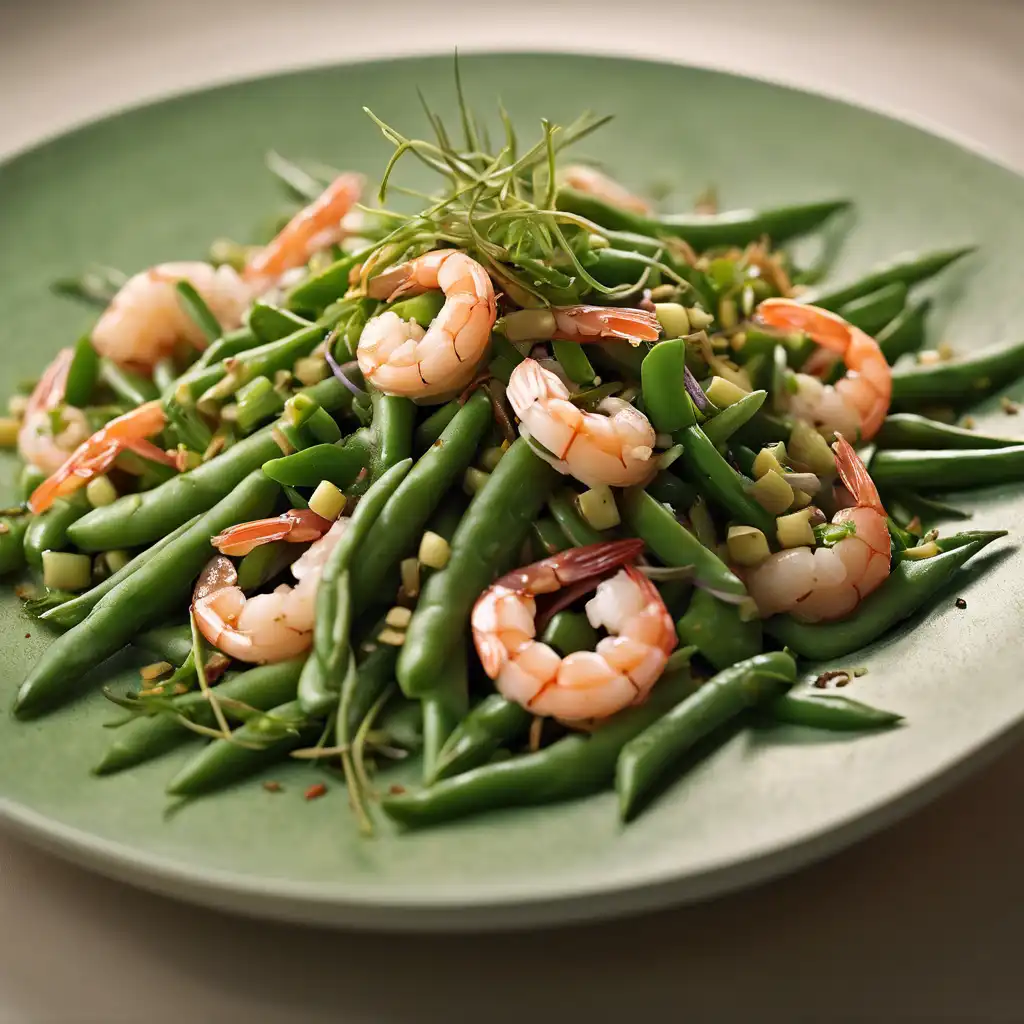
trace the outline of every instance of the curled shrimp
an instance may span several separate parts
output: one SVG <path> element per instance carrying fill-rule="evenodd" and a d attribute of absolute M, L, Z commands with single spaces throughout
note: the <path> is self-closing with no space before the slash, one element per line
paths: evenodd
<path fill-rule="evenodd" d="M 97 352 L 121 366 L 148 374 L 160 360 L 171 355 L 180 342 L 201 349 L 207 344 L 207 336 L 181 305 L 175 285 L 183 281 L 190 282 L 225 331 L 241 325 L 243 314 L 253 298 L 253 291 L 229 265 L 216 267 L 202 262 L 173 262 L 159 265 L 134 275 L 122 286 L 100 318 L 91 335 L 93 345 Z"/>
<path fill-rule="evenodd" d="M 160 449 L 146 438 L 162 431 L 166 424 L 166 417 L 159 401 L 153 401 L 144 404 L 110 421 L 80 444 L 54 472 L 33 491 L 28 503 L 30 510 L 36 514 L 43 512 L 58 498 L 69 494 L 85 485 L 92 478 L 106 471 L 123 451 L 131 451 L 145 459 L 181 470 L 182 464 L 178 456 Z"/>
<path fill-rule="evenodd" d="M 249 663 L 272 663 L 295 657 L 309 649 L 312 643 L 317 589 L 325 563 L 350 522 L 348 518 L 337 519 L 324 533 L 323 523 L 313 524 L 294 509 L 277 520 L 259 520 L 233 527 L 214 538 L 213 543 L 234 554 L 243 554 L 262 543 L 280 539 L 297 542 L 318 538 L 290 567 L 297 585 L 280 584 L 273 592 L 247 597 L 237 585 L 237 572 L 228 558 L 217 555 L 207 566 L 194 591 L 192 609 L 198 628 L 209 643 L 230 657 Z M 275 536 L 267 527 L 268 523 L 279 523 Z"/>
<path fill-rule="evenodd" d="M 885 513 L 876 488 L 862 461 L 849 443 L 840 435 L 833 446 L 840 479 L 854 497 L 856 506 L 840 510 L 831 521 L 835 526 L 847 526 L 853 532 L 830 547 L 798 547 L 774 553 L 745 577 L 748 592 L 763 617 L 786 612 L 803 621 L 812 622 L 840 619 L 852 612 L 859 602 L 883 583 L 890 573 L 890 539 Z"/>
<path fill-rule="evenodd" d="M 363 329 L 357 348 L 357 361 L 365 379 L 385 394 L 439 401 L 460 391 L 472 380 L 477 367 L 486 352 L 496 315 L 496 301 L 491 281 L 481 264 L 456 249 L 436 250 L 388 270 L 368 282 L 369 297 L 390 300 L 439 288 L 446 296 L 445 304 L 425 332 L 415 321 L 406 322 L 390 310 L 370 320 Z"/>
<path fill-rule="evenodd" d="M 625 340 L 636 346 L 643 341 L 656 341 L 660 333 L 660 325 L 655 315 L 647 310 L 589 305 L 517 310 L 507 314 L 502 321 L 508 340 L 512 342 L 551 340 L 563 340 L 579 342 L 598 341 L 612 339 Z"/>
<path fill-rule="evenodd" d="M 571 402 L 569 390 L 558 376 L 532 359 L 524 359 L 512 372 L 506 393 L 510 403 L 520 421 L 520 433 L 543 448 L 536 452 L 561 473 L 570 475 L 588 486 L 608 485 L 626 487 L 646 482 L 656 470 L 653 453 L 657 434 L 647 417 L 624 400 L 612 397 L 603 399 L 596 412 L 583 411 Z"/>
<path fill-rule="evenodd" d="M 796 375 L 797 392 L 788 399 L 789 412 L 809 422 L 827 437 L 841 433 L 869 441 L 880 429 L 888 413 L 892 390 L 891 368 L 875 340 L 833 312 L 785 298 L 770 298 L 761 303 L 757 310 L 757 318 L 766 325 L 784 330 L 804 332 L 817 344 L 834 353 L 845 363 L 848 373 L 834 385 L 824 384 L 816 378 L 802 373 Z"/>
<path fill-rule="evenodd" d="M 591 167 L 584 165 L 570 165 L 564 169 L 561 175 L 562 183 L 576 190 L 593 196 L 610 205 L 641 215 L 650 215 L 653 209 L 649 203 L 631 192 L 615 180 Z"/>
<path fill-rule="evenodd" d="M 629 564 L 643 548 L 643 541 L 616 541 L 572 549 L 501 576 L 475 603 L 471 618 L 472 634 L 482 665 L 503 696 L 518 703 L 536 715 L 556 717 L 570 723 L 609 716 L 630 705 L 643 702 L 660 676 L 678 640 L 672 620 L 653 583 Z M 536 639 L 536 597 L 596 579 L 625 564 L 614 576 L 597 584 L 595 596 L 585 604 L 588 619 L 595 628 L 602 627 L 610 634 L 599 641 L 594 651 L 578 651 L 563 658 L 550 646 Z"/>
<path fill-rule="evenodd" d="M 77 408 L 63 404 L 68 375 L 73 358 L 73 349 L 65 348 L 60 351 L 44 372 L 28 400 L 18 436 L 18 450 L 24 460 L 49 474 L 55 473 L 67 460 L 71 452 L 89 436 L 89 428 L 84 414 Z"/>
<path fill-rule="evenodd" d="M 364 180 L 360 174 L 344 173 L 336 178 L 317 199 L 297 213 L 273 239 L 250 258 L 244 270 L 246 280 L 260 286 L 268 284 L 290 269 L 304 265 L 314 253 L 340 241 L 347 233 L 341 222 L 360 198 Z"/>

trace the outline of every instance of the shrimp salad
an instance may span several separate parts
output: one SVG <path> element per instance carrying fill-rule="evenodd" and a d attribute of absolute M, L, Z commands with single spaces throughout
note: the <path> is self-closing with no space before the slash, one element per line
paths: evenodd
<path fill-rule="evenodd" d="M 11 399 L 2 435 L 23 461 L 22 502 L 0 519 L 0 567 L 17 583 L 27 612 L 62 631 L 13 696 L 15 714 L 26 719 L 57 710 L 79 677 L 129 646 L 140 655 L 136 684 L 104 691 L 125 713 L 96 772 L 122 771 L 190 743 L 194 753 L 168 781 L 168 792 L 188 797 L 279 769 L 338 772 L 362 832 L 388 821 L 410 829 L 509 806 L 575 798 L 614 788 L 624 819 L 653 802 L 699 740 L 742 714 L 769 726 L 874 731 L 900 723 L 900 714 L 858 701 L 850 658 L 918 611 L 946 601 L 964 563 L 1003 533 L 947 528 L 968 515 L 936 494 L 1024 477 L 1024 443 L 971 429 L 966 410 L 1024 373 L 1022 346 L 965 356 L 930 346 L 927 295 L 968 248 L 904 255 L 835 286 L 826 266 L 798 263 L 787 244 L 820 231 L 850 205 L 843 198 L 761 210 L 663 211 L 637 187 L 566 153 L 605 121 L 586 114 L 523 148 L 510 128 L 495 149 L 463 109 L 464 139 L 432 117 L 436 139 L 410 141 L 371 114 L 397 152 L 376 188 L 362 174 L 270 157 L 294 205 L 271 237 L 214 241 L 206 261 L 169 260 L 147 268 L 93 269 L 60 290 L 100 307 L 90 335 L 59 350 L 34 384 Z M 436 187 L 415 213 L 392 210 L 388 188 L 411 152 L 436 173 Z"/>

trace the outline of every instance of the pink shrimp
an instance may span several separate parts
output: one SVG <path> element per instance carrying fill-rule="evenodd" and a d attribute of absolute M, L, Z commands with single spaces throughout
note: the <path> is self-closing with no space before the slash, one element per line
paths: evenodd
<path fill-rule="evenodd" d="M 224 329 L 233 329 L 241 324 L 243 314 L 255 294 L 230 266 L 215 267 L 203 262 L 187 261 L 161 264 L 134 275 L 122 287 L 101 316 L 91 335 L 93 346 L 101 354 L 121 366 L 150 375 L 157 362 L 173 353 L 180 342 L 202 350 L 206 345 L 207 337 L 182 306 L 176 286 L 183 281 L 192 285 Z"/>
<path fill-rule="evenodd" d="M 68 375 L 73 358 L 73 349 L 65 348 L 60 351 L 44 372 L 28 400 L 18 436 L 18 450 L 24 460 L 49 474 L 56 472 L 65 462 L 70 454 L 89 434 L 86 418 L 80 409 L 63 404 Z M 59 430 L 55 433 L 54 415 L 59 419 Z"/>
<path fill-rule="evenodd" d="M 212 645 L 230 657 L 250 663 L 273 663 L 300 655 L 312 645 L 317 587 L 326 561 L 351 521 L 347 518 L 338 519 L 324 533 L 322 523 L 314 523 L 302 512 L 294 510 L 275 520 L 259 520 L 233 527 L 213 539 L 212 543 L 234 554 L 241 554 L 273 539 L 283 539 L 294 542 L 315 541 L 290 567 L 297 584 L 293 587 L 283 584 L 271 592 L 248 597 L 237 585 L 237 573 L 231 561 L 222 555 L 216 557 L 207 565 L 194 591 L 192 609 L 199 630 Z M 267 528 L 267 524 L 275 524 L 276 531 Z"/>
<path fill-rule="evenodd" d="M 181 470 L 182 462 L 177 454 L 162 450 L 146 439 L 163 430 L 166 424 L 166 417 L 159 401 L 152 400 L 109 422 L 79 445 L 66 461 L 33 491 L 28 503 L 31 511 L 37 515 L 50 507 L 55 500 L 82 487 L 92 478 L 106 471 L 123 451 L 131 451 L 143 458 Z"/>
<path fill-rule="evenodd" d="M 854 497 L 856 506 L 840 510 L 831 521 L 838 526 L 849 524 L 852 533 L 830 547 L 796 547 L 773 554 L 747 575 L 746 582 L 749 594 L 763 617 L 786 612 L 803 621 L 811 622 L 841 619 L 854 610 L 860 601 L 883 583 L 890 573 L 890 541 L 885 512 L 875 486 L 862 461 L 849 443 L 840 435 L 833 446 L 840 479 Z"/>
<path fill-rule="evenodd" d="M 677 640 L 673 622 L 653 583 L 629 564 L 643 549 L 643 541 L 616 541 L 572 549 L 501 576 L 475 603 L 471 618 L 473 638 L 484 669 L 505 698 L 515 701 L 536 715 L 557 717 L 570 723 L 605 718 L 630 705 L 642 702 L 660 677 Z M 596 594 L 586 605 L 586 614 L 594 628 L 603 627 L 610 634 L 599 641 L 595 651 L 578 651 L 563 658 L 548 645 L 536 639 L 536 597 L 597 580 L 621 566 L 625 568 L 596 584 Z"/>
<path fill-rule="evenodd" d="M 462 390 L 471 380 L 489 345 L 490 333 L 496 318 L 496 303 L 493 286 L 483 266 L 459 250 L 447 249 L 431 251 L 368 280 L 369 297 L 391 300 L 440 288 L 447 300 L 426 331 L 414 321 L 405 321 L 389 310 L 370 320 L 364 327 L 357 348 L 357 361 L 365 379 L 387 394 L 437 402 Z"/>
<path fill-rule="evenodd" d="M 513 370 L 506 392 L 509 401 L 520 421 L 520 432 L 525 437 L 535 439 L 543 449 L 537 452 L 561 473 L 570 475 L 591 487 L 604 484 L 621 488 L 643 483 L 652 476 L 656 468 L 653 456 L 656 434 L 648 418 L 627 402 L 613 397 L 603 399 L 596 412 L 583 411 L 571 402 L 569 390 L 558 376 L 532 359 L 525 359 Z"/>
<path fill-rule="evenodd" d="M 648 202 L 632 193 L 614 179 L 591 167 L 584 165 L 570 165 L 564 169 L 561 175 L 562 183 L 576 190 L 593 196 L 608 204 L 624 210 L 646 216 L 652 212 L 652 207 Z"/>
<path fill-rule="evenodd" d="M 518 310 L 507 314 L 501 322 L 508 340 L 515 343 L 528 341 L 561 340 L 580 342 L 600 341 L 612 339 L 625 340 L 636 346 L 643 341 L 656 342 L 660 333 L 660 326 L 655 314 L 642 309 L 587 305 Z"/>
<path fill-rule="evenodd" d="M 228 528 L 212 538 L 210 543 L 222 554 L 230 556 L 244 556 L 259 546 L 280 540 L 284 540 L 290 543 L 307 543 L 317 540 L 329 531 L 332 522 L 309 509 L 292 509 L 277 517 L 251 521 Z"/>
<path fill-rule="evenodd" d="M 364 181 L 360 174 L 345 173 L 338 176 L 317 199 L 296 214 L 271 242 L 250 258 L 244 272 L 245 279 L 252 282 L 273 281 L 287 270 L 304 265 L 315 252 L 339 241 L 345 234 L 340 222 L 359 200 Z"/>
<path fill-rule="evenodd" d="M 832 312 L 787 298 L 770 298 L 761 303 L 757 310 L 757 319 L 766 325 L 783 330 L 804 332 L 817 344 L 834 353 L 845 362 L 848 373 L 834 385 L 828 385 L 806 374 L 797 374 L 797 393 L 789 397 L 789 412 L 811 423 L 825 436 L 842 433 L 869 441 L 880 429 L 888 413 L 892 390 L 891 368 L 876 341 Z"/>

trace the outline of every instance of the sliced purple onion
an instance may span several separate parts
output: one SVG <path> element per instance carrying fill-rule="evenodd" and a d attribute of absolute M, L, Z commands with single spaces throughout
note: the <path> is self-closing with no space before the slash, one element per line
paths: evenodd
<path fill-rule="evenodd" d="M 710 403 L 698 382 L 688 367 L 684 367 L 684 381 L 687 392 L 699 411 L 703 412 L 707 412 L 710 407 Z"/>
<path fill-rule="evenodd" d="M 359 386 L 347 375 L 346 370 L 353 367 L 358 373 L 358 364 L 354 362 L 345 363 L 343 367 L 338 364 L 331 354 L 329 349 L 325 349 L 325 358 L 335 377 L 351 392 L 358 397 L 367 395 L 367 391 Z"/>

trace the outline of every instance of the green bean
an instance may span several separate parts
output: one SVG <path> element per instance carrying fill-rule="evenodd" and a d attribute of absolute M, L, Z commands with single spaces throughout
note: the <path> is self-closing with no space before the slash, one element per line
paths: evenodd
<path fill-rule="evenodd" d="M 540 509 L 560 475 L 531 451 L 526 441 L 520 438 L 512 444 L 484 485 L 475 496 L 452 541 L 450 558 L 445 568 L 432 574 L 422 592 L 399 658 L 398 681 L 408 697 L 423 697 L 434 689 L 437 666 L 444 663 L 466 632 L 471 606 L 497 573 L 506 570 L 518 551 Z"/>
<path fill-rule="evenodd" d="M 99 357 L 88 334 L 77 340 L 69 369 L 64 392 L 64 400 L 69 405 L 79 408 L 90 404 L 99 374 Z"/>
<path fill-rule="evenodd" d="M 102 383 L 108 386 L 118 398 L 136 407 L 159 397 L 159 393 L 152 381 L 138 374 L 125 370 L 109 359 L 103 358 L 100 362 L 99 377 Z"/>
<path fill-rule="evenodd" d="M 275 578 L 297 559 L 302 552 L 301 548 L 286 541 L 278 541 L 260 545 L 245 555 L 239 564 L 237 570 L 237 585 L 244 591 L 256 591 Z"/>
<path fill-rule="evenodd" d="M 872 336 L 879 332 L 902 312 L 906 303 L 908 292 L 908 285 L 901 281 L 895 281 L 875 291 L 844 304 L 839 308 L 838 313 L 851 324 Z"/>
<path fill-rule="evenodd" d="M 419 424 L 414 433 L 414 448 L 419 454 L 425 451 L 436 442 L 445 429 L 461 408 L 461 404 L 457 399 L 453 400 L 439 407 L 429 416 Z"/>
<path fill-rule="evenodd" d="M 71 493 L 67 498 L 57 499 L 50 508 L 41 514 L 33 517 L 24 533 L 24 547 L 26 559 L 29 565 L 35 568 L 41 568 L 43 552 L 47 550 L 62 550 L 68 546 L 70 526 L 90 512 L 90 506 L 83 489 Z M 120 546 L 112 544 L 108 547 Z"/>
<path fill-rule="evenodd" d="M 796 678 L 796 665 L 792 657 L 784 651 L 755 655 L 722 671 L 628 742 L 622 749 L 616 765 L 616 786 L 622 820 L 628 820 L 634 816 L 640 805 L 680 759 L 700 741 L 750 707 L 772 698 Z"/>
<path fill-rule="evenodd" d="M 272 426 L 267 426 L 229 448 L 220 455 L 192 470 L 175 477 L 149 491 L 123 496 L 110 505 L 91 510 L 69 528 L 69 539 L 84 552 L 141 546 L 152 543 L 198 513 L 204 512 L 227 495 L 250 473 L 281 453 L 274 438 Z M 351 406 L 351 396 L 344 386 L 332 378 L 305 390 L 327 408 L 340 411 Z"/>
<path fill-rule="evenodd" d="M 974 245 L 948 250 L 940 250 L 923 254 L 917 253 L 902 254 L 871 269 L 859 279 L 846 285 L 828 286 L 809 290 L 801 294 L 800 301 L 834 311 L 846 304 L 870 294 L 890 284 L 899 282 L 910 286 L 933 277 L 954 262 L 975 251 Z"/>
<path fill-rule="evenodd" d="M 926 320 L 931 308 L 931 301 L 926 299 L 907 306 L 901 314 L 894 319 L 876 335 L 876 341 L 890 365 L 895 364 L 898 359 L 921 348 L 926 337 Z"/>
<path fill-rule="evenodd" d="M 692 485 L 683 481 L 670 470 L 661 470 L 646 487 L 647 493 L 659 502 L 669 505 L 674 509 L 682 510 L 690 507 L 697 499 L 699 495 Z"/>
<path fill-rule="evenodd" d="M 555 340 L 552 343 L 553 354 L 570 380 L 579 385 L 588 386 L 592 384 L 596 374 L 580 343 Z"/>
<path fill-rule="evenodd" d="M 358 680 L 347 700 L 344 712 L 350 733 L 354 735 L 357 729 L 385 689 L 395 681 L 395 668 L 398 656 L 398 648 L 385 644 L 378 644 L 357 666 Z M 321 713 L 329 709 L 331 703 L 321 704 Z M 300 693 L 300 700 L 304 709 L 309 710 L 305 701 Z M 332 697 L 336 701 L 338 697 L 336 689 Z"/>
<path fill-rule="evenodd" d="M 591 625 L 585 614 L 564 610 L 555 614 L 550 620 L 545 628 L 541 638 L 543 642 L 556 649 L 563 657 L 578 651 L 593 650 L 596 646 L 598 639 L 596 631 Z"/>
<path fill-rule="evenodd" d="M 882 585 L 866 597 L 847 618 L 834 622 L 810 624 L 800 622 L 788 616 L 774 616 L 763 623 L 769 634 L 801 656 L 814 660 L 825 660 L 843 657 L 875 641 L 894 626 L 924 606 L 946 586 L 965 562 L 994 540 L 1005 535 L 1005 531 L 970 532 L 947 538 L 944 542 L 948 549 L 928 559 L 899 561 Z"/>
<path fill-rule="evenodd" d="M 259 376 L 251 380 L 236 391 L 236 421 L 241 431 L 249 433 L 265 420 L 280 415 L 284 407 L 284 400 L 267 377 Z M 165 401 L 165 407 L 169 407 L 170 403 Z"/>
<path fill-rule="evenodd" d="M 370 479 L 371 483 L 380 478 L 388 469 L 412 455 L 412 434 L 416 413 L 416 406 L 407 398 L 386 395 L 375 390 L 371 395 L 373 410 L 372 428 L 374 439 Z"/>
<path fill-rule="evenodd" d="M 834 214 L 849 207 L 848 200 L 824 201 L 760 211 L 748 210 L 735 210 L 714 214 L 680 214 L 648 217 L 618 208 L 587 194 L 568 188 L 561 188 L 556 197 L 556 208 L 582 216 L 604 227 L 655 237 L 670 235 L 684 238 L 690 245 L 699 250 L 722 246 L 743 246 L 767 236 L 777 245 L 815 230 Z"/>
<path fill-rule="evenodd" d="M 84 621 L 61 636 L 48 648 L 19 688 L 15 710 L 21 717 L 37 714 L 75 689 L 84 674 L 131 641 L 134 634 L 158 622 L 190 599 L 192 582 L 210 557 L 209 538 L 228 526 L 267 515 L 271 511 L 279 487 L 260 472 L 254 472 L 178 538 L 102 598 Z"/>
<path fill-rule="evenodd" d="M 223 332 L 219 321 L 209 308 L 206 302 L 191 283 L 186 280 L 179 280 L 175 286 L 179 303 L 189 317 L 202 331 L 210 343 L 219 338 Z"/>
<path fill-rule="evenodd" d="M 881 449 L 901 448 L 906 449 L 993 449 L 1006 448 L 1024 444 L 1023 440 L 999 437 L 947 424 L 919 415 L 908 413 L 897 413 L 888 416 L 879 432 L 873 439 L 875 446 Z"/>
<path fill-rule="evenodd" d="M 661 433 L 672 434 L 694 424 L 696 420 L 690 400 L 686 393 L 686 344 L 685 339 L 674 339 L 662 342 L 651 348 L 644 358 L 641 367 L 644 407 L 646 414 L 656 430 Z"/>
<path fill-rule="evenodd" d="M 84 620 L 99 601 L 103 597 L 146 564 L 157 554 L 193 526 L 200 517 L 197 515 L 137 555 L 122 568 L 88 590 L 59 605 L 50 608 L 39 616 L 42 620 L 65 629 L 75 626 Z"/>
<path fill-rule="evenodd" d="M 576 496 L 572 490 L 566 488 L 555 492 L 548 501 L 548 508 L 556 522 L 573 546 L 581 547 L 601 542 L 607 538 L 589 524 L 578 511 L 575 500 Z"/>
<path fill-rule="evenodd" d="M 26 464 L 19 475 L 18 482 L 18 493 L 22 500 L 27 502 L 34 490 L 47 479 L 48 474 L 32 464 Z"/>
<path fill-rule="evenodd" d="M 420 326 L 425 328 L 436 318 L 445 304 L 446 299 L 442 291 L 430 291 L 391 303 L 382 308 L 380 312 L 392 312 L 404 321 L 414 321 Z"/>
<path fill-rule="evenodd" d="M 365 254 L 344 256 L 319 273 L 308 278 L 294 287 L 285 298 L 288 309 L 315 312 L 320 312 L 332 303 L 340 299 L 348 292 L 350 272 L 361 262 Z"/>
<path fill-rule="evenodd" d="M 439 668 L 436 684 L 432 691 L 421 699 L 423 718 L 423 775 L 425 783 L 434 778 L 441 750 L 458 723 L 466 716 L 468 709 L 468 670 L 465 644 L 457 646 L 448 661 Z"/>
<path fill-rule="evenodd" d="M 451 734 L 439 754 L 430 783 L 456 776 L 487 763 L 498 749 L 524 737 L 533 718 L 528 710 L 495 692 L 486 697 L 472 709 Z"/>
<path fill-rule="evenodd" d="M 112 743 L 93 770 L 96 775 L 113 774 L 152 759 L 176 747 L 194 735 L 178 716 L 183 716 L 191 722 L 209 728 L 217 724 L 213 707 L 203 691 L 192 691 L 170 699 L 168 710 L 141 717 L 119 728 Z M 241 704 L 258 711 L 265 711 L 294 699 L 299 675 L 304 658 L 295 658 L 287 661 L 255 667 L 229 676 L 211 691 L 227 716 L 234 717 L 233 704 Z"/>
<path fill-rule="evenodd" d="M 384 507 L 374 530 L 354 556 L 351 577 L 353 599 L 357 607 L 362 607 L 379 597 L 387 576 L 404 556 L 415 552 L 424 527 L 449 490 L 461 480 L 492 420 L 491 403 L 485 393 L 478 391 L 472 395 L 445 429 L 438 441 L 419 459 Z"/>
<path fill-rule="evenodd" d="M 369 463 L 371 449 L 366 437 L 358 432 L 341 444 L 320 444 L 264 463 L 263 470 L 266 475 L 280 483 L 292 486 L 316 487 L 322 480 L 327 480 L 343 491 L 347 490 L 355 481 L 359 474 Z"/>
<path fill-rule="evenodd" d="M 311 322 L 285 309 L 259 302 L 252 306 L 248 316 L 248 327 L 262 343 L 278 341 L 291 335 L 298 331 L 314 326 Z"/>
<path fill-rule="evenodd" d="M 184 388 L 193 399 L 214 398 L 223 400 L 234 394 L 242 385 L 259 376 L 273 378 L 277 370 L 290 370 L 298 359 L 307 356 L 326 337 L 327 327 L 313 325 L 296 331 L 284 338 L 248 349 L 227 360 L 202 368 L 196 372 L 183 375 L 176 386 L 176 393 Z"/>
<path fill-rule="evenodd" d="M 132 638 L 132 645 L 160 660 L 179 666 L 183 664 L 192 653 L 193 641 L 190 622 L 158 626 L 144 631 Z"/>
<path fill-rule="evenodd" d="M 857 731 L 889 727 L 902 721 L 903 716 L 862 703 L 840 695 L 826 694 L 797 693 L 792 691 L 775 698 L 767 707 L 768 713 L 778 722 L 834 731 Z"/>
<path fill-rule="evenodd" d="M 737 606 L 717 599 L 710 593 L 698 589 L 693 594 L 688 609 L 676 625 L 678 635 L 683 645 L 692 646 L 718 671 L 761 653 L 763 644 L 761 620 L 755 618 L 744 622 Z"/>
<path fill-rule="evenodd" d="M 255 347 L 259 342 L 257 335 L 246 326 L 227 334 L 218 339 L 205 349 L 199 357 L 188 370 L 188 375 L 195 376 L 202 370 L 223 360 Z"/>
<path fill-rule="evenodd" d="M 703 424 L 702 429 L 713 445 L 720 448 L 758 412 L 767 397 L 767 391 L 757 390 L 748 394 L 738 401 L 724 408 Z"/>
<path fill-rule="evenodd" d="M 351 611 L 353 604 L 349 582 L 351 568 L 354 557 L 364 543 L 388 501 L 411 468 L 413 460 L 407 459 L 392 466 L 373 484 L 360 501 L 344 534 L 331 552 L 323 568 L 317 594 L 314 633 L 314 647 L 321 674 L 329 685 L 340 676 L 342 669 L 349 661 Z"/>
<path fill-rule="evenodd" d="M 405 827 L 423 827 L 506 807 L 540 805 L 588 795 L 605 789 L 614 777 L 616 760 L 623 747 L 693 690 L 688 670 L 663 675 L 644 704 L 621 711 L 590 734 L 574 733 L 537 752 L 486 764 L 453 774 L 454 749 L 443 750 L 439 768 L 445 776 L 425 789 L 384 796 L 381 807 L 388 816 Z M 514 722 L 502 729 L 477 722 L 475 733 L 499 737 L 492 749 L 518 732 Z M 460 744 L 463 751 L 472 751 L 471 763 L 479 757 L 480 747 L 464 741 Z M 458 731 L 452 739 L 461 740 Z"/>
<path fill-rule="evenodd" d="M 902 408 L 911 403 L 936 402 L 955 403 L 972 402 L 1007 385 L 1024 373 L 1024 342 L 1014 345 L 970 355 L 960 359 L 928 366 L 916 366 L 905 369 L 894 369 L 892 377 L 892 404 Z"/>
<path fill-rule="evenodd" d="M 870 462 L 870 473 L 877 486 L 884 489 L 905 488 L 925 490 L 953 490 L 993 485 L 1024 479 L 1024 442 L 1003 448 L 907 450 L 889 449 L 876 452 Z"/>
<path fill-rule="evenodd" d="M 643 539 L 647 545 L 664 564 L 677 567 L 692 566 L 695 580 L 704 588 L 715 594 L 741 598 L 746 596 L 746 588 L 718 556 L 707 548 L 688 530 L 684 527 L 666 507 L 640 488 L 623 491 L 618 502 L 623 520 L 632 532 Z"/>
<path fill-rule="evenodd" d="M 26 531 L 32 517 L 27 514 L 14 516 L 10 515 L 0 516 L 0 575 L 11 573 L 23 569 L 26 563 L 26 554 L 24 540 Z"/>
<path fill-rule="evenodd" d="M 686 473 L 705 494 L 729 513 L 736 521 L 760 529 L 771 542 L 775 538 L 776 525 L 775 518 L 747 493 L 743 480 L 728 463 L 699 426 L 695 425 L 678 432 L 674 437 L 684 448 Z"/>
<path fill-rule="evenodd" d="M 531 524 L 533 536 L 535 556 L 538 560 L 561 552 L 573 546 L 556 521 L 550 518 L 542 517 Z"/>
<path fill-rule="evenodd" d="M 296 701 L 290 701 L 246 722 L 231 733 L 231 739 L 214 739 L 178 772 L 166 788 L 169 795 L 191 797 L 207 793 L 243 779 L 276 762 L 292 750 L 315 738 L 318 729 L 310 723 Z"/>

